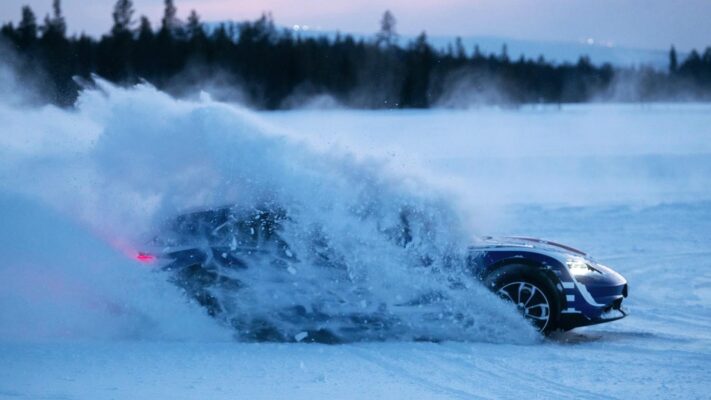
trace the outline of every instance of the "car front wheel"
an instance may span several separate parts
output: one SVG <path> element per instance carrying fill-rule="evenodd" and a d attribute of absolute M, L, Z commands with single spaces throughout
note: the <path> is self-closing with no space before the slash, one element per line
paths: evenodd
<path fill-rule="evenodd" d="M 493 272 L 485 281 L 486 286 L 503 299 L 514 304 L 526 319 L 540 332 L 547 334 L 558 329 L 560 306 L 553 284 L 539 272 L 532 267 L 524 265 L 508 265 Z"/>

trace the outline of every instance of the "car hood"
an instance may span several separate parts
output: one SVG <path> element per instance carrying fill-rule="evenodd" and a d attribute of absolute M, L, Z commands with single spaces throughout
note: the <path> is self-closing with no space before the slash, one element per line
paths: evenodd
<path fill-rule="evenodd" d="M 490 248 L 513 247 L 519 247 L 543 250 L 553 252 L 568 254 L 577 256 L 588 257 L 588 255 L 582 251 L 572 247 L 558 243 L 543 239 L 523 237 L 499 237 L 485 236 L 483 237 L 477 237 L 472 245 L 473 248 Z"/>

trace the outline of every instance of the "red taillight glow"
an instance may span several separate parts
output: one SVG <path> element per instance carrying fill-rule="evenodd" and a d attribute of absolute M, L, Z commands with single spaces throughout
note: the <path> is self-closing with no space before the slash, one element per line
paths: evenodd
<path fill-rule="evenodd" d="M 140 262 L 145 263 L 151 263 L 155 261 L 156 260 L 156 256 L 150 254 L 144 253 L 138 253 L 135 258 Z"/>

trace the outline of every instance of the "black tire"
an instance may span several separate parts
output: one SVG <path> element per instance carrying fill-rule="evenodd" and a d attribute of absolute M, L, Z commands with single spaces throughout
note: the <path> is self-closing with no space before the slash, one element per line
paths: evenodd
<path fill-rule="evenodd" d="M 559 329 L 561 302 L 559 295 L 550 279 L 544 275 L 540 269 L 532 266 L 520 264 L 509 264 L 498 269 L 489 274 L 484 280 L 484 284 L 497 295 L 504 299 L 515 303 L 523 315 L 542 333 L 546 335 Z"/>

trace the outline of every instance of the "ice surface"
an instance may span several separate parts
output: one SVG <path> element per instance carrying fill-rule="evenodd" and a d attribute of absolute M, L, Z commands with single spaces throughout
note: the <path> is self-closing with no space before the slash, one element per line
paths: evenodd
<path fill-rule="evenodd" d="M 0 140 L 0 245 L 4 258 L 0 273 L 5 288 L 0 292 L 0 398 L 320 398 L 406 397 L 417 398 L 503 398 L 524 396 L 575 398 L 704 398 L 711 382 L 711 281 L 708 242 L 711 232 L 711 105 L 631 106 L 596 105 L 547 109 L 404 112 L 306 112 L 253 114 L 220 104 L 176 102 L 146 87 L 137 92 L 106 88 L 110 97 L 93 92 L 71 113 L 50 108 L 29 110 L 0 106 L 4 127 Z M 238 191 L 252 176 L 261 178 L 249 188 L 279 188 L 269 195 L 287 196 L 300 206 L 295 215 L 342 232 L 342 248 L 362 256 L 364 266 L 384 257 L 392 263 L 409 256 L 379 238 L 366 218 L 365 228 L 349 218 L 332 218 L 339 205 L 352 204 L 353 182 L 376 177 L 372 188 L 384 212 L 403 198 L 441 213 L 434 221 L 453 221 L 453 242 L 472 232 L 541 236 L 587 250 L 630 280 L 629 317 L 615 323 L 582 329 L 537 343 L 513 331 L 506 310 L 472 298 L 479 314 L 503 320 L 496 331 L 480 332 L 441 344 L 404 341 L 340 345 L 238 343 L 197 305 L 191 304 L 159 275 L 127 257 L 162 218 L 184 209 L 229 201 L 253 200 L 265 191 Z M 321 218 L 313 214 L 306 197 L 329 206 Z M 297 265 L 295 275 L 283 270 L 285 278 L 310 279 Z M 227 185 L 223 177 L 247 170 Z M 369 239 L 349 247 L 352 240 L 367 234 Z M 383 298 L 384 288 L 375 290 L 375 298 Z M 373 284 L 403 277 L 395 274 Z M 374 248 L 371 256 L 357 247 Z"/>

